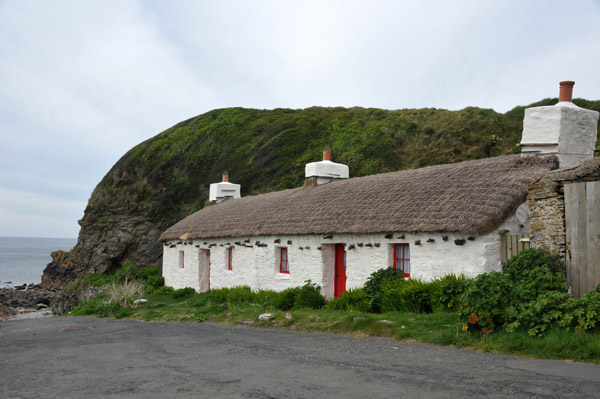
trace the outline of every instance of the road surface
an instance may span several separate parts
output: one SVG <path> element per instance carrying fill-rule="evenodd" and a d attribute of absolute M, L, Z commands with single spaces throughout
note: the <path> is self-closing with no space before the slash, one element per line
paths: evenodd
<path fill-rule="evenodd" d="M 600 366 L 562 361 L 535 360 L 375 338 L 354 338 L 350 336 L 227 326 L 209 323 L 153 323 L 84 317 L 53 317 L 41 319 L 0 321 L 0 398 L 329 398 L 558 398 L 600 398 Z"/>

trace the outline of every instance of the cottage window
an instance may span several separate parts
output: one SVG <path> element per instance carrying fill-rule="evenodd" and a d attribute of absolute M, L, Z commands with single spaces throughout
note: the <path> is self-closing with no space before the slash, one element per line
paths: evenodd
<path fill-rule="evenodd" d="M 232 265 L 232 256 L 233 248 L 228 248 L 226 254 L 226 266 L 227 270 L 233 270 Z"/>
<path fill-rule="evenodd" d="M 284 273 L 289 274 L 289 268 L 288 253 L 287 248 L 283 247 L 279 249 L 280 254 L 279 271 L 280 273 Z"/>
<path fill-rule="evenodd" d="M 398 270 L 402 271 L 405 277 L 410 277 L 410 251 L 409 244 L 394 244 L 394 262 L 393 267 Z"/>
<path fill-rule="evenodd" d="M 178 261 L 179 267 L 180 269 L 184 269 L 184 251 L 179 251 L 179 256 Z"/>

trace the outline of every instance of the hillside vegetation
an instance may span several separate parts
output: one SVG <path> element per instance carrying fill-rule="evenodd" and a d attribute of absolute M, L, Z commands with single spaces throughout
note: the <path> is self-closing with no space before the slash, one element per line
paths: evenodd
<path fill-rule="evenodd" d="M 142 212 L 158 219 L 167 226 L 203 207 L 210 183 L 220 181 L 222 171 L 229 171 L 231 181 L 242 185 L 242 196 L 302 186 L 305 163 L 319 161 L 324 146 L 331 146 L 334 161 L 349 165 L 352 177 L 468 160 L 518 152 L 525 107 L 518 107 L 502 115 L 490 109 L 469 107 L 459 111 L 432 109 L 409 109 L 393 111 L 379 109 L 314 107 L 302 110 L 281 109 L 267 110 L 232 108 L 215 110 L 182 122 L 135 147 L 122 157 L 99 184 L 89 205 L 95 208 L 120 207 L 136 207 Z M 583 100 L 585 108 L 600 109 L 600 101 L 592 102 Z M 557 100 L 546 100 L 532 105 L 554 104 Z"/>
<path fill-rule="evenodd" d="M 209 184 L 220 181 L 222 171 L 228 171 L 232 182 L 241 184 L 242 196 L 302 186 L 305 163 L 319 161 L 323 147 L 331 146 L 333 161 L 349 165 L 351 177 L 475 159 L 518 152 L 525 107 L 517 107 L 503 115 L 490 109 L 469 107 L 462 110 L 420 109 L 389 110 L 357 108 L 329 108 L 313 107 L 301 110 L 282 109 L 266 110 L 231 108 L 214 110 L 182 122 L 134 147 L 119 160 L 96 187 L 86 209 L 78 243 L 71 258 L 77 270 L 104 272 L 120 266 L 127 260 L 144 265 L 156 264 L 163 250 L 156 240 L 161 231 L 188 215 L 202 208 L 208 199 Z M 600 101 L 574 100 L 579 106 L 600 111 Z M 555 104 L 558 99 L 547 99 L 530 106 Z"/>

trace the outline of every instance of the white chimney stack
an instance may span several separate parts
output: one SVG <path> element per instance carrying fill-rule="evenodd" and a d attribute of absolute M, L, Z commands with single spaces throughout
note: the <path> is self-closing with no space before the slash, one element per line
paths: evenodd
<path fill-rule="evenodd" d="M 228 179 L 228 172 L 224 172 L 222 178 L 222 182 L 210 184 L 209 197 L 209 201 L 213 203 L 218 203 L 223 201 L 227 199 L 233 199 L 241 197 L 240 192 L 240 185 L 236 184 L 230 183 Z"/>
<path fill-rule="evenodd" d="M 534 107 L 525 109 L 522 138 L 520 145 L 522 149 L 521 156 L 558 154 L 560 168 L 576 166 L 584 160 L 593 158 L 596 142 L 599 112 L 581 108 L 572 103 L 572 92 L 575 81 L 562 81 L 560 87 L 559 102 L 553 106 Z"/>
<path fill-rule="evenodd" d="M 331 152 L 328 146 L 323 151 L 323 160 L 318 162 L 314 162 L 306 164 L 305 169 L 305 179 L 312 178 L 316 178 L 316 184 L 319 185 L 331 182 L 335 179 L 345 179 L 349 178 L 349 166 L 342 164 L 331 162 Z"/>

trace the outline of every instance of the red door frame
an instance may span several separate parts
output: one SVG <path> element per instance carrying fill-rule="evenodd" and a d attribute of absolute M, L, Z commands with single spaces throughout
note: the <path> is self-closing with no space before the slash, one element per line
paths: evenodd
<path fill-rule="evenodd" d="M 346 278 L 347 280 L 346 271 L 346 253 L 344 244 L 335 244 L 335 256 L 334 279 L 334 297 L 339 297 L 345 292 L 346 288 Z"/>

